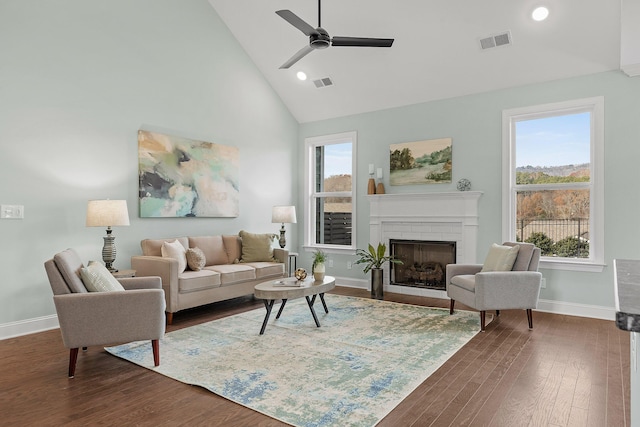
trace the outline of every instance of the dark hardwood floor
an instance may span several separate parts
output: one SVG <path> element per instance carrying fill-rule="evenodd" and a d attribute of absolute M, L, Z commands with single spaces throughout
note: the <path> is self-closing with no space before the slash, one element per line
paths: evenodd
<path fill-rule="evenodd" d="M 486 332 L 477 335 L 380 422 L 378 426 L 440 426 L 459 425 L 484 426 L 630 426 L 629 333 L 618 330 L 614 322 L 534 312 L 534 331 L 528 331 L 525 310 L 507 310 L 487 326 Z M 0 341 L 0 409 L 0 426 L 168 425 L 221 426 L 280 426 L 284 424 L 199 388 L 183 384 L 110 355 L 101 348 L 91 348 L 79 355 L 75 379 L 67 379 L 68 350 L 64 348 L 58 330 L 54 330 Z M 263 306 L 261 301 L 246 297 L 178 313 L 168 331 L 174 330 Z M 429 306 L 448 307 L 448 301 L 386 293 L 385 300 Z M 368 297 L 368 291 L 338 287 L 333 293 Z"/>

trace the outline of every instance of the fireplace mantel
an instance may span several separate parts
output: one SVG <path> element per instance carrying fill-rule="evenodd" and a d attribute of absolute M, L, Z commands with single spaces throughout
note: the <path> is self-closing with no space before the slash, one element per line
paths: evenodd
<path fill-rule="evenodd" d="M 411 193 L 371 195 L 367 196 L 370 203 L 370 242 L 375 246 L 379 241 L 388 245 L 390 239 L 401 239 L 439 241 L 456 241 L 456 263 L 476 263 L 477 231 L 479 219 L 478 214 L 479 199 L 483 193 L 479 191 L 457 192 Z M 401 286 L 387 286 L 391 292 L 416 292 L 397 289 Z M 389 284 L 389 271 L 386 265 L 385 272 L 385 283 Z M 432 293 L 443 291 L 427 291 L 426 296 L 437 296 Z"/>

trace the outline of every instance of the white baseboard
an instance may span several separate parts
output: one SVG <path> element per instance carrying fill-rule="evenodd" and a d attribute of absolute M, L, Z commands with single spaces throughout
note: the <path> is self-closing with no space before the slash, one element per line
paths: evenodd
<path fill-rule="evenodd" d="M 0 340 L 8 339 L 15 337 L 44 331 L 59 328 L 59 323 L 56 315 L 51 315 L 20 321 L 12 322 L 4 324 L 0 324 Z"/>
<path fill-rule="evenodd" d="M 537 311 L 566 315 L 592 318 L 615 321 L 615 308 L 611 307 L 598 306 L 566 302 L 540 299 L 538 302 L 538 306 Z"/>

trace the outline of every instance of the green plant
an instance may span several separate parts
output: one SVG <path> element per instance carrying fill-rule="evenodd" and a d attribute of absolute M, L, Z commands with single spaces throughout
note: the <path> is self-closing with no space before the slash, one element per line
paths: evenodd
<path fill-rule="evenodd" d="M 325 263 L 327 259 L 327 255 L 321 250 L 316 250 L 313 254 L 312 273 L 315 272 L 315 266 L 321 263 Z"/>
<path fill-rule="evenodd" d="M 394 257 L 385 255 L 386 249 L 386 245 L 382 243 L 378 243 L 377 249 L 370 244 L 368 246 L 368 250 L 358 249 L 355 254 L 360 257 L 354 264 L 365 264 L 364 269 L 364 273 L 369 272 L 373 268 L 381 268 L 385 262 L 391 262 L 395 264 L 403 264 L 403 262 L 394 258 Z"/>
<path fill-rule="evenodd" d="M 545 233 L 541 232 L 532 232 L 525 242 L 533 244 L 541 249 L 541 254 L 544 256 L 549 256 L 553 254 L 553 247 L 554 243 L 552 239 L 548 237 Z"/>

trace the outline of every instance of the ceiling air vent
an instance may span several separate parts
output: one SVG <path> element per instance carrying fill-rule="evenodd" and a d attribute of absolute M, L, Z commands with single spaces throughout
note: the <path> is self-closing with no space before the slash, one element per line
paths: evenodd
<path fill-rule="evenodd" d="M 509 30 L 504 32 L 495 34 L 479 39 L 481 49 L 485 50 L 491 48 L 509 45 L 511 44 L 511 35 Z"/>
<path fill-rule="evenodd" d="M 318 88 L 326 87 L 329 86 L 333 85 L 333 84 L 332 80 L 328 77 L 324 78 L 318 79 L 317 80 L 313 80 L 314 85 Z"/>

